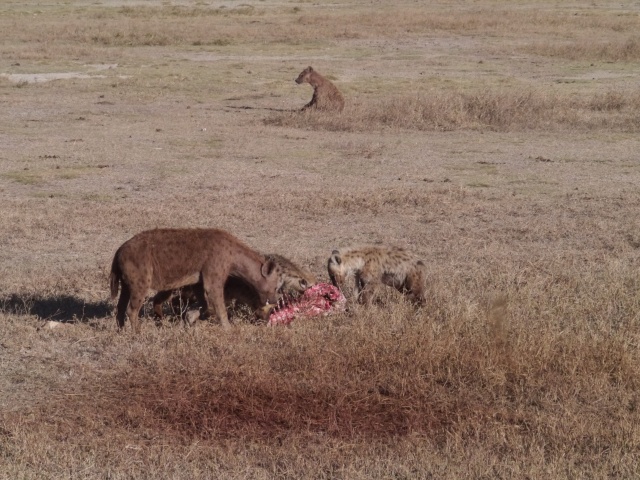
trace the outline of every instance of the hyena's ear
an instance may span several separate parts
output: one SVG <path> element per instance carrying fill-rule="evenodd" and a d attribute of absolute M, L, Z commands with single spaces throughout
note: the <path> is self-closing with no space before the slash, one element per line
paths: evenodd
<path fill-rule="evenodd" d="M 330 263 L 333 263 L 337 265 L 340 265 L 342 262 L 339 251 L 337 250 L 333 250 L 330 259 Z"/>
<path fill-rule="evenodd" d="M 272 257 L 266 257 L 266 262 L 262 264 L 261 269 L 261 273 L 263 277 L 267 277 L 271 275 L 274 271 L 276 268 L 276 264 Z"/>
<path fill-rule="evenodd" d="M 308 72 L 312 72 L 313 70 L 312 66 L 309 66 L 307 69 Z"/>

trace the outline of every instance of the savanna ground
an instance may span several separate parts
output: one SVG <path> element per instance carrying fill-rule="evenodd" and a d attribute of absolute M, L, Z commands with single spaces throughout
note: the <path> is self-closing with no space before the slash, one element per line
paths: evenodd
<path fill-rule="evenodd" d="M 0 5 L 0 470 L 1 478 L 627 478 L 640 476 L 640 213 L 640 6 L 639 2 L 544 1 L 338 2 L 70 1 L 4 1 Z M 333 248 L 366 243 L 401 245 L 419 253 L 429 269 L 428 305 L 418 309 L 391 293 L 376 305 L 317 320 L 297 321 L 289 328 L 268 328 L 238 319 L 230 333 L 207 321 L 190 328 L 146 321 L 141 336 L 117 332 L 106 283 L 112 255 L 120 244 L 142 229 L 165 227 L 224 227 L 261 251 L 283 253 L 326 279 L 325 262 Z M 333 81 L 348 100 L 343 114 L 298 113 L 313 92 L 292 80 L 309 64 Z M 56 330 L 42 328 L 48 319 L 66 323 Z"/>

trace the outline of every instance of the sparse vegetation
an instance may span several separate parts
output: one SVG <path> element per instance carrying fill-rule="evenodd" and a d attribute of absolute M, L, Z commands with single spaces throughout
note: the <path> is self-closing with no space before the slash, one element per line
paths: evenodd
<path fill-rule="evenodd" d="M 560 57 L 572 60 L 579 60 L 611 62 L 640 62 L 640 37 L 635 36 L 633 37 L 621 38 L 614 41 L 602 42 L 594 42 L 587 38 L 583 38 L 579 40 L 568 43 L 553 43 L 545 42 L 531 46 L 525 49 L 526 52 L 553 57 Z"/>
<path fill-rule="evenodd" d="M 640 152 L 639 17 L 633 6 L 572 2 L 560 5 L 534 0 L 427 3 L 298 2 L 296 6 L 267 0 L 227 9 L 198 1 L 179 5 L 150 0 L 139 6 L 74 1 L 45 4 L 31 0 L 0 4 L 0 102 L 0 194 L 0 479 L 195 478 L 631 478 L 639 476 L 640 298 Z M 356 305 L 346 313 L 293 323 L 290 328 L 267 328 L 239 315 L 228 333 L 212 322 L 186 329 L 172 318 L 156 325 L 147 302 L 141 336 L 117 332 L 108 290 L 108 274 L 115 249 L 137 232 L 158 227 L 225 228 L 259 251 L 282 253 L 324 280 L 331 249 L 361 244 L 396 245 L 417 253 L 427 268 L 426 305 L 416 308 L 391 288 L 371 307 Z M 328 73 L 347 101 L 343 113 L 300 112 L 311 92 L 295 87 L 295 76 L 308 65 Z M 16 75 L 54 73 L 37 83 L 14 83 Z M 96 72 L 74 78 L 63 72 Z"/>
<path fill-rule="evenodd" d="M 640 131 L 640 92 L 635 90 L 600 92 L 581 98 L 575 96 L 529 89 L 520 91 L 508 90 L 484 90 L 477 92 L 448 92 L 436 91 L 391 97 L 378 100 L 363 97 L 342 116 L 322 114 L 311 112 L 302 114 L 293 112 L 277 112 L 265 120 L 267 124 L 303 128 L 321 128 L 331 131 L 365 131 L 388 128 L 440 131 L 448 131 L 462 129 L 489 129 L 499 131 L 540 130 L 609 130 L 635 132 Z"/>

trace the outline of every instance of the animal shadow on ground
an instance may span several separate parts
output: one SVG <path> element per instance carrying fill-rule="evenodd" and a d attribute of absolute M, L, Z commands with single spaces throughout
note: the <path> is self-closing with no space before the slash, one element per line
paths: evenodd
<path fill-rule="evenodd" d="M 60 322 L 76 322 L 85 323 L 90 319 L 107 317 L 112 316 L 113 307 L 108 301 L 89 302 L 77 297 L 69 295 L 63 295 L 48 297 L 40 297 L 29 294 L 11 294 L 0 299 L 0 312 L 12 315 L 34 315 L 42 319 L 53 320 Z"/>
<path fill-rule="evenodd" d="M 63 295 L 48 297 L 41 297 L 31 294 L 13 294 L 0 297 L 0 314 L 13 315 L 32 315 L 47 321 L 51 320 L 62 323 L 90 323 L 94 320 L 113 317 L 115 313 L 115 306 L 108 301 L 88 302 L 80 298 L 69 295 Z M 181 309 L 185 312 L 190 309 L 195 310 L 199 308 L 199 303 L 180 305 L 177 309 L 167 308 L 167 322 L 172 324 L 181 322 Z M 230 318 L 236 320 L 248 318 L 253 319 L 253 311 L 234 304 L 230 310 Z M 140 316 L 148 319 L 152 317 L 157 327 L 162 326 L 162 321 L 153 317 L 153 307 L 151 299 L 147 299 L 140 310 Z"/>

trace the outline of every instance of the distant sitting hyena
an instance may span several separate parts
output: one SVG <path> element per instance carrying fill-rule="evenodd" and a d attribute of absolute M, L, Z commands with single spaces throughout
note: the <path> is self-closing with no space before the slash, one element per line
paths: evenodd
<path fill-rule="evenodd" d="M 300 267 L 282 255 L 274 254 L 266 254 L 266 258 L 272 260 L 277 265 L 280 276 L 278 294 L 294 297 L 300 294 L 310 287 L 316 284 L 317 280 L 313 274 L 306 269 Z M 196 304 L 202 297 L 202 284 L 187 285 L 179 290 L 160 291 L 153 299 L 153 311 L 158 318 L 163 318 L 163 303 L 171 300 L 174 311 L 185 310 L 188 306 Z M 226 280 L 224 288 L 224 296 L 227 303 L 235 302 L 236 306 L 240 305 L 249 307 L 253 312 L 257 312 L 264 304 L 255 290 L 251 285 L 239 278 L 231 277 Z"/>
<path fill-rule="evenodd" d="M 139 233 L 123 244 L 117 251 L 113 260 L 110 279 L 111 295 L 114 300 L 120 284 L 121 290 L 116 317 L 119 328 L 123 327 L 127 315 L 135 332 L 139 331 L 139 311 L 150 289 L 158 291 L 175 289 L 199 282 L 202 286 L 201 292 L 204 312 L 208 314 L 212 308 L 223 326 L 230 327 L 224 301 L 224 284 L 230 276 L 238 277 L 254 288 L 262 303 L 277 301 L 277 291 L 280 287 L 280 269 L 273 260 L 269 260 L 243 243 L 228 232 L 215 229 L 155 229 Z"/>
<path fill-rule="evenodd" d="M 352 248 L 339 251 L 334 249 L 328 261 L 328 274 L 333 284 L 337 287 L 343 289 L 347 277 L 353 276 L 355 280 L 355 287 L 354 292 L 358 300 L 364 303 L 370 303 L 375 293 L 382 284 L 394 287 L 401 292 L 409 294 L 410 298 L 418 303 L 425 303 L 425 267 L 424 263 L 402 248 L 367 246 L 360 248 Z"/>
<path fill-rule="evenodd" d="M 342 95 L 335 85 L 330 81 L 317 72 L 310 66 L 301 72 L 295 81 L 298 84 L 305 82 L 309 83 L 314 89 L 312 100 L 301 109 L 304 110 L 312 107 L 322 110 L 342 111 L 344 107 L 344 99 Z"/>

